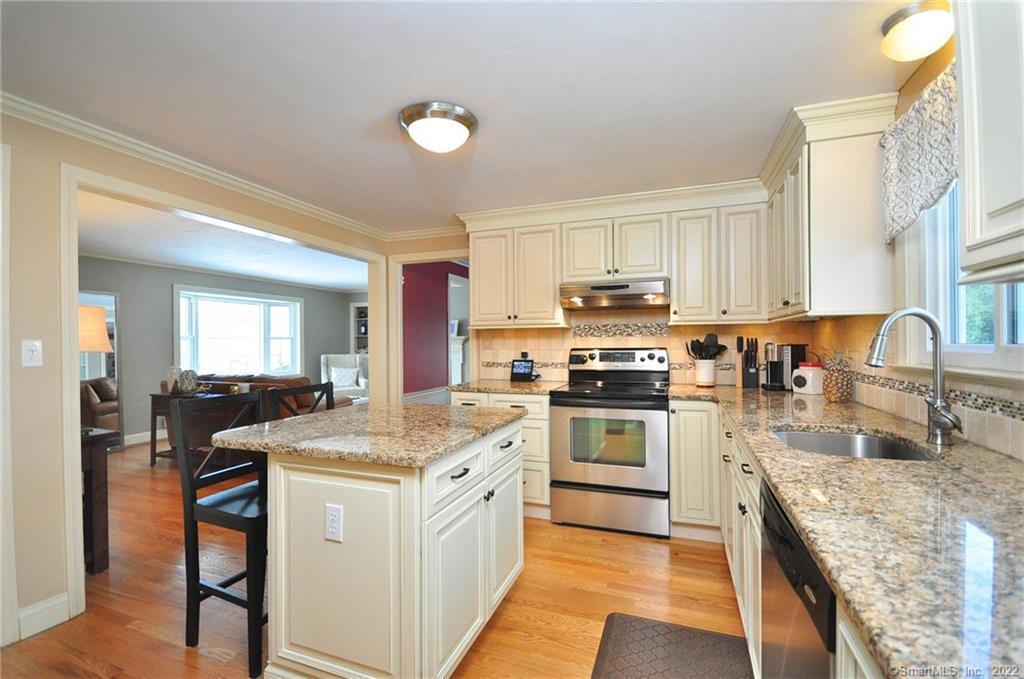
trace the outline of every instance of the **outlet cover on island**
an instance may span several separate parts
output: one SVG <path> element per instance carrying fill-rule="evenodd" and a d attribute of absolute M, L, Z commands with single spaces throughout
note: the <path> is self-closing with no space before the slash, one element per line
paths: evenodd
<path fill-rule="evenodd" d="M 41 339 L 34 339 L 30 340 L 21 340 L 21 363 L 22 367 L 41 367 L 43 364 L 43 345 Z"/>
<path fill-rule="evenodd" d="M 324 526 L 324 539 L 330 541 L 343 542 L 343 506 L 328 503 L 325 505 Z"/>

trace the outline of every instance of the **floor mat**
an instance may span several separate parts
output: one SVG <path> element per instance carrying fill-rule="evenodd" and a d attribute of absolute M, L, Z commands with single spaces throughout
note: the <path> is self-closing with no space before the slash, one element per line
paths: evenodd
<path fill-rule="evenodd" d="M 752 679 L 753 675 L 745 638 L 721 634 L 619 613 L 613 613 L 607 616 L 592 675 L 592 679 L 679 678 Z"/>

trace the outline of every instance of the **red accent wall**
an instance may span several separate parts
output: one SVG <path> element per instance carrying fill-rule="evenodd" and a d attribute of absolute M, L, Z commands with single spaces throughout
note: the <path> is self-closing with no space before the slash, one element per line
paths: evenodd
<path fill-rule="evenodd" d="M 411 393 L 448 385 L 448 273 L 469 277 L 469 268 L 450 262 L 435 263 L 413 264 L 403 266 L 403 347 L 404 393 Z"/>

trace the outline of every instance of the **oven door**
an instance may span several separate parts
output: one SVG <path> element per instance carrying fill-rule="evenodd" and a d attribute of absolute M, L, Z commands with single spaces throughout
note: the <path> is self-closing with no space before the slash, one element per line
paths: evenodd
<path fill-rule="evenodd" d="M 601 406 L 572 406 L 551 404 L 551 477 L 553 481 L 577 483 L 661 492 L 667 492 L 669 482 L 668 459 L 668 417 L 667 406 L 651 409 L 635 407 L 611 408 L 602 402 Z"/>

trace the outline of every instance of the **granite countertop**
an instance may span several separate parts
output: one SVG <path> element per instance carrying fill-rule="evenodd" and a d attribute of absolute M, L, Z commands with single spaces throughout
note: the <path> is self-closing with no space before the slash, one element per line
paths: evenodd
<path fill-rule="evenodd" d="M 457 450 L 525 416 L 525 410 L 504 408 L 470 408 L 421 404 L 395 405 L 375 405 L 363 404 L 222 431 L 213 435 L 213 445 L 253 451 L 407 467 L 423 467 L 432 461 Z"/>
<path fill-rule="evenodd" d="M 470 392 L 527 395 L 548 395 L 551 390 L 565 385 L 565 382 L 553 381 L 513 382 L 509 380 L 489 379 L 472 381 L 448 387 L 450 392 Z"/>
<path fill-rule="evenodd" d="M 880 666 L 891 676 L 909 676 L 901 668 L 980 667 L 983 676 L 997 675 L 989 668 L 1000 665 L 1024 666 L 1024 462 L 960 440 L 944 451 L 927 444 L 925 426 L 860 404 L 830 404 L 820 397 L 722 387 L 710 389 L 673 385 L 670 399 L 717 401 L 751 449 L 775 493 Z M 803 452 L 783 444 L 773 433 L 784 428 L 857 432 L 894 435 L 933 452 L 936 461 L 860 460 Z"/>

